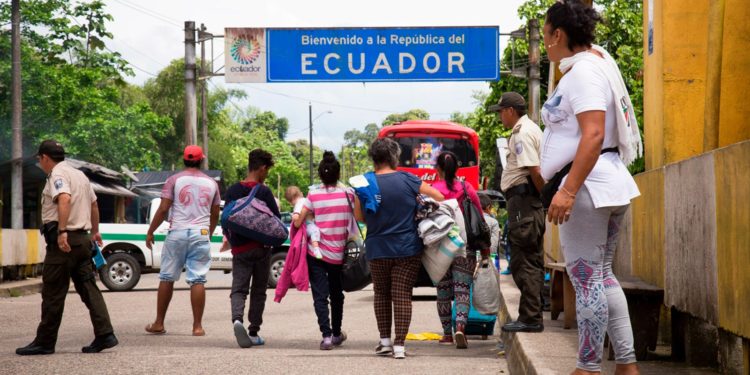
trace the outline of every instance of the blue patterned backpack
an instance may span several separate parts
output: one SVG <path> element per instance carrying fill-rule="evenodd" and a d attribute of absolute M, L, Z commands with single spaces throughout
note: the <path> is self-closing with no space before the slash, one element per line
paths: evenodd
<path fill-rule="evenodd" d="M 261 184 L 257 184 L 251 191 L 247 197 L 241 198 L 230 202 L 225 206 L 221 216 L 221 224 L 223 232 L 232 245 L 236 245 L 237 235 L 270 246 L 279 246 L 287 240 L 288 236 L 288 230 L 280 218 L 276 217 L 266 204 L 266 203 L 259 199 L 254 199 L 257 192 Z"/>

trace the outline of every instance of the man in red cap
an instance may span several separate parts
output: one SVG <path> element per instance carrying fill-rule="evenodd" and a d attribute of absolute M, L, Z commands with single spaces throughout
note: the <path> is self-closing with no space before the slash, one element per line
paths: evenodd
<path fill-rule="evenodd" d="M 205 276 L 210 268 L 210 238 L 218 222 L 220 207 L 220 198 L 218 185 L 214 180 L 199 170 L 201 161 L 205 157 L 200 146 L 190 145 L 184 149 L 184 170 L 168 178 L 161 192 L 161 203 L 150 225 L 146 238 L 146 245 L 151 250 L 154 243 L 154 232 L 169 215 L 169 231 L 164 242 L 161 254 L 160 279 L 157 298 L 157 313 L 156 320 L 144 328 L 147 332 L 155 334 L 165 334 L 164 320 L 173 292 L 173 283 L 178 281 L 183 268 L 186 270 L 186 282 L 191 286 L 191 302 L 193 314 L 193 322 L 192 335 L 201 336 L 206 334 L 202 327 L 202 318 L 205 305 Z"/>

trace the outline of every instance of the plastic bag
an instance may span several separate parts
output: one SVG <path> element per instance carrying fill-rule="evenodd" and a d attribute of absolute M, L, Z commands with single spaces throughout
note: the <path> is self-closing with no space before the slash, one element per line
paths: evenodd
<path fill-rule="evenodd" d="M 465 247 L 465 243 L 460 236 L 460 229 L 454 224 L 452 228 L 446 236 L 438 243 L 434 245 L 425 247 L 423 252 L 422 263 L 434 286 L 442 279 L 450 267 L 456 255 L 456 253 Z"/>
<path fill-rule="evenodd" d="M 477 264 L 474 274 L 474 280 L 472 300 L 474 307 L 479 313 L 487 315 L 495 315 L 499 312 L 501 303 L 500 298 L 500 289 L 498 272 L 493 263 L 488 260 L 484 260 Z"/>

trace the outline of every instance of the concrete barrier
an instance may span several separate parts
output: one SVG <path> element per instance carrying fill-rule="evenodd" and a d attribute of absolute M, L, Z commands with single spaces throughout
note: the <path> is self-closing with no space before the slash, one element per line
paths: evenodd
<path fill-rule="evenodd" d="M 46 254 L 46 244 L 43 237 L 37 229 L 25 229 L 21 230 L 11 229 L 0 229 L 0 281 L 7 280 L 14 280 L 26 277 L 33 277 L 39 275 L 41 270 L 41 264 Z"/>

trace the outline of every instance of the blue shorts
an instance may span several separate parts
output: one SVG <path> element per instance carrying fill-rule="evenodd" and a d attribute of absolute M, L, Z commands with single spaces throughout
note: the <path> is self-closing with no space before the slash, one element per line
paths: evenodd
<path fill-rule="evenodd" d="M 201 284 L 205 284 L 206 280 L 205 276 L 209 270 L 211 264 L 209 235 L 201 233 L 207 233 L 208 229 L 180 229 L 178 230 L 170 230 L 165 240 L 161 256 L 161 265 L 159 277 L 161 281 L 175 282 L 179 280 L 183 267 L 186 269 L 186 280 L 189 285 Z"/>

